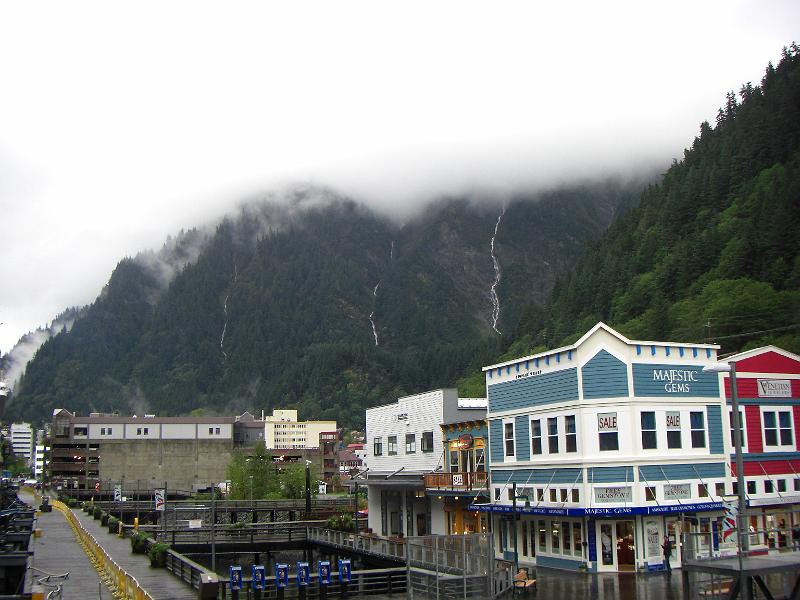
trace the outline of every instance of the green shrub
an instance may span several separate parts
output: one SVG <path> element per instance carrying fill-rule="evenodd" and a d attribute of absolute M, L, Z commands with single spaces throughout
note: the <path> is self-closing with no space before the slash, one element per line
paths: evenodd
<path fill-rule="evenodd" d="M 326 528 L 342 531 L 349 532 L 354 530 L 353 516 L 348 513 L 340 513 L 340 514 L 329 518 L 326 523 Z"/>
<path fill-rule="evenodd" d="M 108 513 L 102 513 L 100 521 L 101 521 L 101 526 L 107 526 L 109 517 Z"/>
<path fill-rule="evenodd" d="M 93 511 L 93 517 L 95 520 L 99 520 L 102 516 L 103 512 L 100 507 L 96 506 Z"/>
<path fill-rule="evenodd" d="M 149 537 L 147 534 L 140 532 L 136 532 L 131 536 L 131 540 L 132 552 L 135 554 L 143 554 L 147 553 L 147 541 Z"/>
<path fill-rule="evenodd" d="M 107 520 L 107 524 L 109 531 L 109 532 L 116 533 L 118 530 L 119 519 L 115 517 L 111 516 L 109 516 Z"/>
<path fill-rule="evenodd" d="M 165 566 L 166 560 L 166 552 L 170 547 L 167 543 L 156 542 L 149 547 L 148 554 L 152 567 L 160 568 Z"/>

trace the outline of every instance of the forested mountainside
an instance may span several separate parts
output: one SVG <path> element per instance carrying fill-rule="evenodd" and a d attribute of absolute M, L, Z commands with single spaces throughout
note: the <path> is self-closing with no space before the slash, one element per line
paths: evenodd
<path fill-rule="evenodd" d="M 159 252 L 121 261 L 98 300 L 66 331 L 46 342 L 29 365 L 8 408 L 7 418 L 48 419 L 53 408 L 184 415 L 194 410 L 222 413 L 283 407 L 300 409 L 303 419 L 335 419 L 346 426 L 363 424 L 364 408 L 410 393 L 457 383 L 462 396 L 483 394 L 480 365 L 573 341 L 601 319 L 635 339 L 719 342 L 724 353 L 773 343 L 800 354 L 800 54 L 793 44 L 776 67 L 769 66 L 759 86 L 743 85 L 738 96 L 730 93 L 714 124 L 702 123 L 699 136 L 657 183 L 642 189 L 610 183 L 570 188 L 535 198 L 518 197 L 504 204 L 452 199 L 433 205 L 415 220 L 400 226 L 346 199 L 299 192 L 289 205 L 250 205 L 208 234 L 195 231 L 183 234 Z"/>
<path fill-rule="evenodd" d="M 47 341 L 29 364 L 7 410 L 7 418 L 42 421 L 58 406 L 82 413 L 93 411 L 182 414 L 196 410 L 217 413 L 294 407 L 307 419 L 334 419 L 346 425 L 361 425 L 366 407 L 425 389 L 452 385 L 461 374 L 493 358 L 503 348 L 529 303 L 544 303 L 557 276 L 573 265 L 588 241 L 598 239 L 621 206 L 633 204 L 643 184 L 605 182 L 565 188 L 535 197 L 519 196 L 506 201 L 452 198 L 433 204 L 414 220 L 400 225 L 325 189 L 298 191 L 286 204 L 249 204 L 208 233 L 192 230 L 169 241 L 159 253 L 147 253 L 119 263 L 102 293 L 69 330 Z"/>
<path fill-rule="evenodd" d="M 795 44 L 784 50 L 778 66 L 769 65 L 759 86 L 746 83 L 737 94 L 729 93 L 713 127 L 704 121 L 699 134 L 681 162 L 673 164 L 659 183 L 646 188 L 639 205 L 616 220 L 601 240 L 582 256 L 576 267 L 556 284 L 546 307 L 532 307 L 521 322 L 511 354 L 543 345 L 554 346 L 574 340 L 601 319 L 632 338 L 717 342 L 726 353 L 772 343 L 800 354 L 800 101 L 800 54 Z"/>

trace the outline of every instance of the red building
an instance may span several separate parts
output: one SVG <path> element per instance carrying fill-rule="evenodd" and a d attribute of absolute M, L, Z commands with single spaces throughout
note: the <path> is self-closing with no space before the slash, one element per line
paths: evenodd
<path fill-rule="evenodd" d="M 743 463 L 752 547 L 774 548 L 791 545 L 791 529 L 794 524 L 800 524 L 800 357 L 774 346 L 769 346 L 737 354 L 727 360 L 736 364 L 737 392 L 744 429 L 742 437 Z M 736 493 L 736 465 L 733 453 L 733 426 L 727 443 L 731 451 L 730 469 Z M 724 381 L 729 420 L 732 426 L 730 377 L 725 376 Z"/>

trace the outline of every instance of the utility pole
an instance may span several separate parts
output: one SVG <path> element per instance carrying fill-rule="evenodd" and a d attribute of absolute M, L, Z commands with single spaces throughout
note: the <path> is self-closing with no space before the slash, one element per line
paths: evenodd
<path fill-rule="evenodd" d="M 514 553 L 514 573 L 516 574 L 519 570 L 518 544 L 517 535 L 517 494 L 516 483 L 512 481 L 512 529 Z"/>
<path fill-rule="evenodd" d="M 216 506 L 215 502 L 216 490 L 216 483 L 212 483 L 211 511 L 211 567 L 213 572 L 216 573 L 216 552 L 215 535 L 216 513 Z"/>

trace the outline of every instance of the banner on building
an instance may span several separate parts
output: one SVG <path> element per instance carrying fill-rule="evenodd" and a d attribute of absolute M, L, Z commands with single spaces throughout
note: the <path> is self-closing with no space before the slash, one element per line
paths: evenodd
<path fill-rule="evenodd" d="M 737 527 L 738 507 L 736 502 L 723 501 L 724 508 L 723 525 L 722 529 L 723 540 L 727 540 L 729 536 L 733 534 Z"/>
<path fill-rule="evenodd" d="M 165 511 L 165 490 L 154 490 L 155 498 L 155 511 Z"/>
<path fill-rule="evenodd" d="M 122 486 L 120 485 L 115 485 L 114 488 L 114 501 L 118 502 L 122 501 Z"/>
<path fill-rule="evenodd" d="M 649 564 L 662 564 L 662 549 L 660 543 L 659 521 L 653 519 L 648 519 L 644 522 L 646 545 L 646 559 Z"/>

